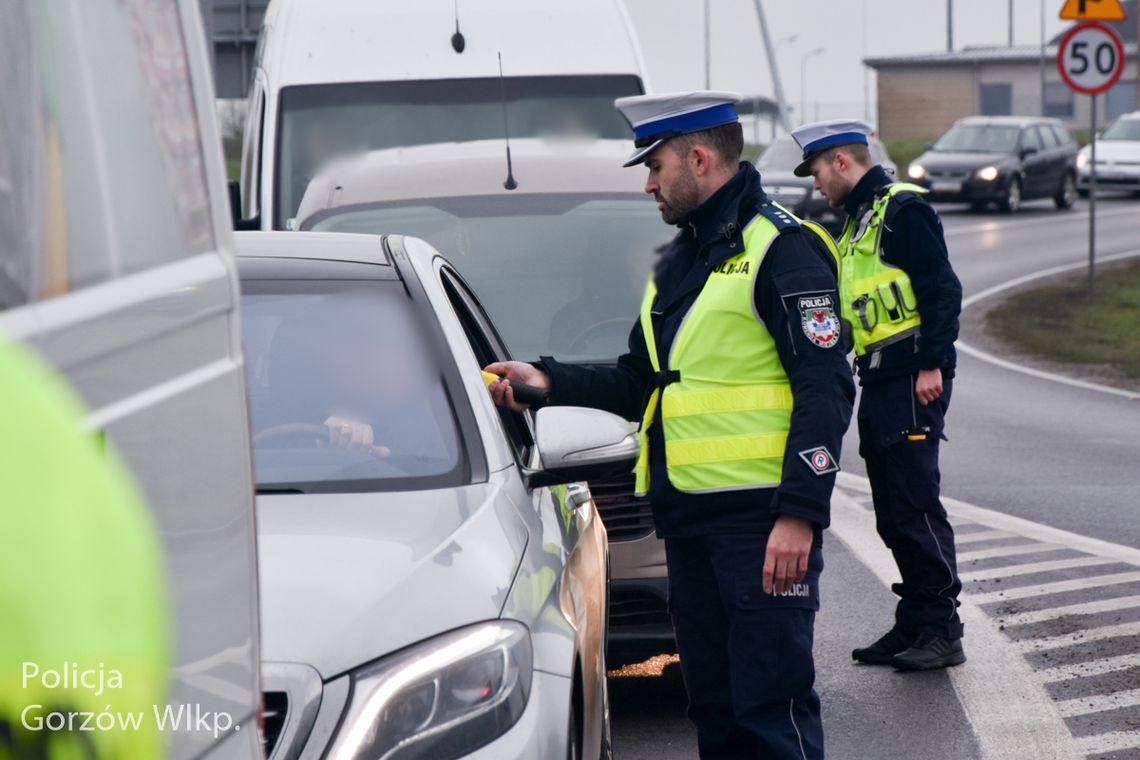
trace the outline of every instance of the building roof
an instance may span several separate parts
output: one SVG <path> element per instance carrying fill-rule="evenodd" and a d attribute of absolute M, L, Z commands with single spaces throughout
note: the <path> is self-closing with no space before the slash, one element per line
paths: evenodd
<path fill-rule="evenodd" d="M 1041 48 L 1036 46 L 1016 46 L 1012 48 L 1004 47 L 970 47 L 954 52 L 921 53 L 884 57 L 875 57 L 864 59 L 864 64 L 874 69 L 897 68 L 963 66 L 974 66 L 993 63 L 1037 63 L 1041 57 Z M 1057 44 L 1051 44 L 1045 48 L 1045 56 L 1047 63 L 1051 64 L 1055 61 L 1058 51 Z M 1136 42 L 1128 42 L 1124 45 L 1127 58 L 1131 58 L 1137 54 L 1138 46 Z"/>

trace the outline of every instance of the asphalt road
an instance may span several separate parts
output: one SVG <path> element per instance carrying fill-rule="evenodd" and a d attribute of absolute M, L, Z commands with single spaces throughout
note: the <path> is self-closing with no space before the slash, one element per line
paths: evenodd
<path fill-rule="evenodd" d="M 946 496 L 1056 528 L 1140 548 L 1140 521 L 1136 517 L 1140 446 L 1140 402 L 1032 377 L 963 354 L 948 420 L 950 441 L 943 452 L 943 489 Z M 930 758 L 968 760 L 981 756 L 970 725 L 946 673 L 900 675 L 889 670 L 853 666 L 849 654 L 852 647 L 874 639 L 890 623 L 893 595 L 843 543 L 833 538 L 826 543 L 822 609 L 817 624 L 817 685 L 823 699 L 829 758 Z M 1037 202 L 1013 216 L 971 213 L 956 206 L 941 209 L 951 255 L 967 297 L 1043 269 L 1084 261 L 1087 257 L 1088 215 L 1084 202 L 1069 212 L 1057 212 L 1049 202 Z M 676 760 L 696 757 L 695 734 L 684 717 L 684 696 L 677 662 L 663 658 L 611 678 L 615 751 L 618 760 Z M 1140 249 L 1140 200 L 1103 198 L 1098 209 L 1098 252 L 1102 257 Z M 847 473 L 863 473 L 854 434 L 848 434 L 842 462 Z M 988 563 L 1007 564 L 1018 559 L 971 560 L 966 566 L 981 577 Z M 1098 715 L 1090 732 L 1114 730 Z M 1010 610 L 995 604 L 986 612 L 997 616 Z M 1011 538 L 973 545 L 985 549 Z M 1122 319 L 1136 323 L 1136 315 L 1122 315 Z M 1081 727 L 1067 722 L 1076 737 Z M 973 524 L 962 530 L 985 529 Z"/>

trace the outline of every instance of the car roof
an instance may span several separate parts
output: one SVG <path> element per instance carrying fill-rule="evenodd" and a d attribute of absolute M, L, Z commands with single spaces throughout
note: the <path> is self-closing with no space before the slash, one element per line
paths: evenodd
<path fill-rule="evenodd" d="M 632 151 L 632 143 L 622 140 L 597 140 L 586 142 L 554 142 L 539 138 L 511 140 L 512 173 L 518 185 L 514 190 L 506 190 L 507 164 L 505 144 L 501 139 L 384 149 L 332 163 L 310 182 L 296 216 L 299 227 L 311 215 L 331 208 L 412 199 L 523 195 L 559 193 L 642 194 L 645 174 L 640 168 L 623 168 L 621 164 Z"/>
<path fill-rule="evenodd" d="M 1061 121 L 1053 118 L 1021 116 L 972 116 L 958 120 L 955 124 L 976 125 L 998 125 L 1022 127 L 1033 125 L 1046 124 L 1059 127 L 1063 126 Z"/>
<path fill-rule="evenodd" d="M 243 231 L 234 233 L 235 252 L 243 276 L 273 276 L 294 275 L 301 278 L 338 276 L 390 280 L 400 280 L 400 274 L 394 266 L 384 245 L 384 236 L 363 234 L 310 232 L 302 234 L 282 231 Z"/>
<path fill-rule="evenodd" d="M 265 65 L 274 71 L 273 86 L 371 81 L 396 81 L 498 76 L 497 54 L 501 52 L 505 76 L 628 74 L 642 76 L 645 69 L 634 30 L 621 0 L 483 0 L 455 4 L 453 0 L 416 0 L 412 2 L 379 2 L 375 0 L 275 0 L 266 15 Z M 451 39 L 458 26 L 465 38 L 466 48 L 461 55 L 453 50 Z"/>

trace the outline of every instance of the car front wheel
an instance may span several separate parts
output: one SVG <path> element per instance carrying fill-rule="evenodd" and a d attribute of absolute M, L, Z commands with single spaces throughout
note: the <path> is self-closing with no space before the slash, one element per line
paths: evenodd
<path fill-rule="evenodd" d="M 1059 209 L 1068 209 L 1072 207 L 1076 200 L 1077 194 L 1075 177 L 1070 173 L 1066 173 L 1063 180 L 1061 187 L 1054 199 L 1055 206 Z"/>
<path fill-rule="evenodd" d="M 1015 177 L 1010 180 L 1005 197 L 1000 203 L 1000 209 L 1006 213 L 1014 213 L 1020 209 L 1022 198 L 1022 190 L 1020 178 Z"/>

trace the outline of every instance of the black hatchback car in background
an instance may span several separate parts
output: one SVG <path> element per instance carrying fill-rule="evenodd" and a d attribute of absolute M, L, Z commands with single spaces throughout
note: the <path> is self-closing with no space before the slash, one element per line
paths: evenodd
<path fill-rule="evenodd" d="M 1057 208 L 1066 209 L 1072 206 L 1077 196 L 1077 143 L 1058 120 L 1026 117 L 970 117 L 958 121 L 935 143 L 909 165 L 908 174 L 909 180 L 930 190 L 929 200 L 968 203 L 977 211 L 993 203 L 1002 211 L 1011 212 L 1019 209 L 1023 200 L 1052 197 Z"/>

